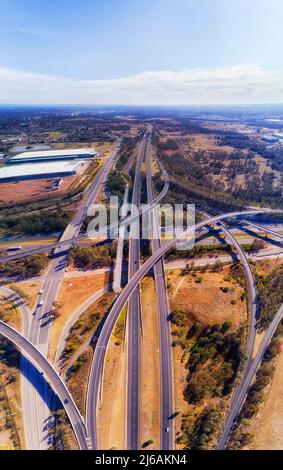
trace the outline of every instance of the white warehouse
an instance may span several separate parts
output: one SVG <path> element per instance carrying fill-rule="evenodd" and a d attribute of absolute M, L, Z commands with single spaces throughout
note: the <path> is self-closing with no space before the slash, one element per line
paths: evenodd
<path fill-rule="evenodd" d="M 55 161 L 70 160 L 80 158 L 93 158 L 97 157 L 97 153 L 94 149 L 90 148 L 79 148 L 77 149 L 52 150 L 44 151 L 36 151 L 24 152 L 12 157 L 9 161 L 10 164 L 22 164 L 27 163 L 47 161 Z"/>
<path fill-rule="evenodd" d="M 82 172 L 85 168 L 86 162 L 82 161 L 71 162 L 66 161 L 62 162 L 59 162 L 27 164 L 8 166 L 0 168 L 0 183 L 16 181 L 52 178 L 56 178 L 76 175 Z"/>

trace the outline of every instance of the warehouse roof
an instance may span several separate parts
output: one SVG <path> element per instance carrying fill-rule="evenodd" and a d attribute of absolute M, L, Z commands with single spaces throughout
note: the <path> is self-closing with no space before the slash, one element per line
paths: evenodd
<path fill-rule="evenodd" d="M 77 171 L 83 162 L 83 161 L 70 162 L 66 161 L 58 162 L 26 164 L 8 166 L 0 168 L 0 179 L 11 178 L 15 178 L 25 176 L 32 176 L 50 174 L 65 173 L 63 172 L 69 173 Z"/>
<path fill-rule="evenodd" d="M 88 155 L 94 156 L 98 153 L 92 148 L 79 148 L 77 149 L 72 149 L 56 150 L 56 149 L 45 151 L 34 151 L 24 152 L 17 155 L 11 158 L 9 162 L 13 162 L 13 160 L 38 159 L 46 159 L 54 157 L 58 158 L 62 158 L 62 159 L 70 157 L 79 156 L 77 157 Z"/>

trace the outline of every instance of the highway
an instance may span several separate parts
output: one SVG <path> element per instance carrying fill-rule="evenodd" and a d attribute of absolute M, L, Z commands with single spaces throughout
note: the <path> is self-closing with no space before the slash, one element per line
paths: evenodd
<path fill-rule="evenodd" d="M 35 346 L 23 336 L 15 330 L 0 320 L 0 334 L 7 338 L 17 346 L 33 362 L 40 372 L 44 372 L 45 379 L 49 381 L 50 385 L 58 396 L 65 409 L 71 424 L 79 446 L 80 450 L 87 450 L 88 446 L 85 425 L 77 407 L 73 399 L 63 381 L 62 381 L 53 367 Z"/>
<path fill-rule="evenodd" d="M 140 438 L 139 440 L 140 422 L 139 418 L 140 412 L 140 343 L 142 331 L 141 315 L 140 289 L 138 285 L 133 291 L 128 300 L 127 323 L 127 374 L 127 420 L 126 424 L 127 430 L 127 450 L 136 450 L 140 448 Z M 139 218 L 131 225 L 129 241 L 128 270 L 128 282 L 140 268 L 140 229 Z M 131 214 L 140 204 L 141 182 L 141 169 L 144 158 L 146 145 L 146 140 L 144 137 L 137 159 L 132 195 L 132 203 Z"/>
<path fill-rule="evenodd" d="M 64 276 L 68 260 L 68 252 L 72 246 L 72 239 L 78 236 L 86 215 L 89 205 L 94 202 L 98 195 L 101 188 L 105 181 L 119 151 L 120 144 L 117 143 L 110 157 L 101 168 L 94 179 L 89 185 L 85 191 L 85 195 L 73 219 L 66 228 L 59 241 L 55 252 L 56 256 L 53 259 L 46 274 L 33 314 L 27 338 L 40 350 L 43 355 L 47 357 L 48 351 L 49 337 L 53 320 L 51 315 L 59 290 L 61 282 Z M 23 400 L 27 415 L 29 416 L 29 428 L 34 431 L 27 434 L 26 444 L 28 449 L 33 450 L 48 450 L 50 443 L 45 425 L 46 420 L 50 419 L 50 410 L 56 409 L 57 404 L 54 400 L 54 395 L 51 394 L 49 389 L 39 375 L 35 375 L 34 371 L 29 362 L 23 361 L 24 368 L 22 378 L 24 395 Z M 37 388 L 43 388 L 44 390 L 42 394 L 37 393 Z M 60 244 L 65 243 L 63 251 L 59 248 Z M 33 411 L 36 405 L 36 413 Z"/>
<path fill-rule="evenodd" d="M 99 343 L 107 341 L 107 344 L 113 330 L 104 325 L 100 334 L 97 342 L 89 376 L 86 405 L 86 420 L 88 432 L 91 439 L 93 449 L 97 449 L 98 447 L 96 428 L 96 416 L 99 393 L 101 385 L 103 369 L 103 358 L 101 361 L 101 355 L 104 359 L 105 347 Z M 129 224 L 129 223 L 139 219 L 140 214 L 134 214 L 124 219 L 120 227 L 120 236 L 118 240 L 118 246 L 115 270 L 116 273 L 114 278 L 115 284 L 115 291 L 118 295 L 119 285 L 121 284 L 122 256 L 121 258 L 123 245 L 122 238 L 124 230 Z M 137 156 L 141 157 L 144 146 L 144 139 L 142 144 L 138 144 L 137 148 L 133 152 L 127 166 L 127 171 L 129 172 Z M 128 199 L 129 188 L 126 187 L 124 197 L 124 204 Z M 141 169 L 141 159 L 138 158 L 137 166 Z M 109 228 L 114 228 L 118 227 L 118 223 L 114 223 Z M 165 193 L 169 188 L 164 186 L 163 193 Z M 154 202 L 157 204 L 160 200 L 157 198 Z M 102 367 L 97 369 L 97 364 L 100 364 Z M 162 198 L 164 194 L 160 194 L 160 198 Z M 123 218 L 126 214 L 122 214 Z"/>
<path fill-rule="evenodd" d="M 123 252 L 124 242 L 126 230 L 127 225 L 121 223 L 119 229 L 119 233 L 117 245 L 116 261 L 115 263 L 114 274 L 113 289 L 116 294 L 119 294 L 121 290 L 122 268 L 123 258 Z M 124 196 L 123 201 L 123 205 L 121 211 L 121 222 L 125 218 L 127 214 L 128 201 L 129 187 L 128 183 L 125 188 Z"/>
<path fill-rule="evenodd" d="M 20 369 L 21 373 L 20 380 L 21 393 L 22 411 L 22 416 L 24 427 L 25 442 L 29 444 L 32 448 L 36 448 L 36 447 L 40 441 L 37 428 L 37 412 L 35 406 L 31 407 L 30 404 L 30 396 L 34 394 L 34 388 L 30 380 L 26 380 L 26 375 L 31 366 L 25 356 L 21 353 L 20 362 Z M 26 304 L 25 300 L 16 293 L 7 287 L 1 286 L 0 291 L 4 296 L 16 306 L 21 315 L 22 325 L 22 333 L 24 337 L 27 337 L 29 333 L 30 323 L 32 319 L 32 313 Z M 40 382 L 44 383 L 43 378 Z"/>
<path fill-rule="evenodd" d="M 163 255 L 179 240 L 171 240 L 161 245 L 158 230 L 158 222 L 155 207 L 166 193 L 169 187 L 168 176 L 164 169 L 165 181 L 164 187 L 160 194 L 154 199 L 150 161 L 151 157 L 151 144 L 144 138 L 133 159 L 137 157 L 136 169 L 131 203 L 138 207 L 140 199 L 141 169 L 142 162 L 146 149 L 148 208 L 140 210 L 139 214 L 125 218 L 123 226 L 131 224 L 131 235 L 129 245 L 129 270 L 128 283 L 115 302 L 106 320 L 98 340 L 91 369 L 87 401 L 87 429 L 94 449 L 98 447 L 95 425 L 96 412 L 106 349 L 115 324 L 125 304 L 129 301 L 127 331 L 128 372 L 127 381 L 127 449 L 140 449 L 139 434 L 140 351 L 140 337 L 142 330 L 140 310 L 140 299 L 139 282 L 153 266 L 155 278 L 159 319 L 161 375 L 161 449 L 170 449 L 174 448 L 174 422 L 169 418 L 174 412 L 170 329 L 168 318 L 169 311 L 164 273 Z M 46 274 L 33 316 L 26 312 L 29 321 L 24 323 L 24 333 L 27 339 L 0 321 L 0 333 L 7 337 L 29 356 L 34 364 L 44 373 L 66 409 L 80 448 L 85 450 L 88 446 L 84 423 L 76 406 L 62 381 L 47 359 L 49 336 L 52 323 L 50 316 L 67 264 L 67 254 L 75 243 L 86 238 L 87 234 L 79 234 L 89 206 L 95 200 L 111 169 L 119 150 L 119 143 L 111 156 L 100 170 L 85 192 L 85 196 L 73 220 L 68 226 L 58 242 L 5 256 L 0 257 L 0 262 L 8 262 L 31 254 L 54 250 L 55 255 Z M 219 446 L 225 446 L 234 421 L 245 398 L 245 388 L 255 373 L 254 366 L 256 360 L 251 360 L 255 334 L 255 326 L 257 309 L 255 282 L 246 256 L 239 244 L 221 222 L 226 218 L 269 212 L 277 212 L 266 209 L 250 210 L 218 215 L 195 225 L 196 232 L 211 222 L 220 223 L 223 231 L 236 249 L 245 269 L 248 285 L 250 304 L 250 328 L 247 353 L 248 361 L 242 384 L 235 391 L 223 435 L 223 439 L 219 441 Z M 30 412 L 30 430 L 27 441 L 29 449 L 48 448 L 48 442 L 44 435 L 44 423 L 50 414 L 48 403 L 51 394 L 49 386 L 45 386 L 45 397 L 40 397 L 28 376 L 35 373 L 27 361 L 23 361 L 24 373 L 24 408 Z M 152 255 L 140 268 L 140 244 L 137 221 L 142 213 L 151 209 L 150 215 L 152 223 Z M 242 222 L 282 238 L 281 234 L 248 221 Z M 57 351 L 62 350 L 67 330 L 67 326 L 62 333 Z M 122 257 L 119 266 L 121 285 Z M 82 306 L 75 312 L 78 317 L 82 311 Z M 281 318 L 283 313 L 280 311 L 275 315 Z M 116 223 L 107 228 L 117 227 Z"/>
<path fill-rule="evenodd" d="M 78 307 L 72 314 L 64 325 L 60 334 L 59 340 L 57 346 L 55 357 L 55 363 L 59 370 L 61 359 L 61 355 L 65 345 L 65 342 L 72 326 L 87 309 L 92 305 L 100 298 L 104 295 L 111 290 L 112 285 L 108 284 L 107 286 L 101 289 L 93 294 Z M 92 273 L 93 275 L 93 270 Z"/>
<path fill-rule="evenodd" d="M 282 304 L 278 311 L 275 315 L 267 330 L 254 360 L 252 358 L 252 347 L 251 342 L 254 342 L 256 331 L 256 317 L 252 326 L 250 324 L 250 331 L 248 341 L 248 346 L 247 363 L 243 373 L 243 378 L 240 384 L 235 389 L 226 418 L 223 431 L 219 440 L 217 448 L 219 450 L 224 449 L 227 443 L 235 421 L 240 412 L 245 401 L 246 395 L 258 368 L 263 358 L 265 352 L 283 316 L 283 306 Z M 256 228 L 264 229 L 256 224 L 251 223 L 250 225 Z M 268 232 L 278 236 L 277 232 L 267 229 Z M 244 223 L 249 224 L 249 220 L 245 220 Z M 256 308 L 256 298 L 255 300 L 255 310 Z M 248 260 L 247 262 L 249 266 Z"/>
<path fill-rule="evenodd" d="M 257 370 L 264 356 L 266 350 L 273 336 L 283 317 L 283 304 L 282 304 L 273 319 L 269 326 L 261 343 L 255 358 L 251 363 L 246 373 L 242 382 L 239 386 L 237 395 L 227 415 L 224 427 L 222 432 L 221 437 L 218 442 L 217 450 L 224 450 L 227 443 L 235 421 L 239 414 L 245 401 L 247 393 L 250 387 L 255 376 Z"/>
<path fill-rule="evenodd" d="M 63 248 L 66 249 L 70 244 L 74 245 L 76 243 L 88 238 L 88 233 L 83 233 L 73 238 L 62 241 L 58 241 L 55 243 L 42 245 L 42 246 L 34 248 L 8 255 L 2 256 L 0 258 L 0 264 L 13 261 L 34 254 L 53 251 L 58 248 L 63 254 Z M 127 217 L 123 222 L 125 225 L 129 225 L 150 209 L 150 207 L 142 207 L 138 214 L 134 214 Z M 169 188 L 169 182 L 167 179 L 162 190 L 154 200 L 151 207 L 153 207 L 159 203 L 166 194 Z M 108 226 L 108 231 L 113 230 L 118 228 L 120 222 L 115 222 Z M 105 228 L 95 234 L 95 238 L 103 237 L 105 238 Z"/>
<path fill-rule="evenodd" d="M 241 224 L 243 224 L 251 226 L 258 229 L 258 230 L 266 232 L 267 234 L 274 235 L 276 238 L 281 239 L 283 238 L 283 234 L 279 233 L 280 232 L 275 231 L 269 227 L 265 227 L 264 225 L 259 225 L 253 222 L 243 219 L 245 220 L 241 220 Z"/>
<path fill-rule="evenodd" d="M 154 266 L 155 289 L 156 295 L 159 333 L 160 369 L 160 444 L 161 450 L 169 450 L 174 448 L 174 422 L 171 418 L 174 412 L 173 379 L 171 345 L 171 331 L 169 317 L 169 308 L 163 259 L 161 257 Z M 159 231 L 159 226 L 156 207 L 150 213 L 151 241 L 152 253 L 155 253 L 161 246 Z M 152 147 L 150 141 L 148 141 L 146 155 L 146 171 L 147 193 L 148 202 L 150 205 L 154 198 L 152 175 L 151 168 L 151 159 Z"/>
<path fill-rule="evenodd" d="M 253 352 L 255 338 L 256 334 L 257 312 L 257 296 L 258 298 L 257 292 L 256 281 L 252 270 L 246 254 L 239 243 L 223 223 L 219 222 L 221 229 L 226 236 L 230 243 L 236 250 L 239 258 L 241 262 L 244 269 L 247 282 L 248 296 L 248 302 L 249 324 L 249 330 L 247 346 L 247 351 L 246 351 L 248 362 L 251 360 Z"/>
<path fill-rule="evenodd" d="M 66 261 L 66 252 L 76 240 L 81 239 L 86 236 L 78 235 L 89 204 L 97 195 L 101 185 L 107 179 L 107 174 L 113 163 L 114 155 L 107 162 L 105 167 L 98 173 L 97 177 L 90 187 L 82 204 L 73 221 L 67 228 L 59 242 L 50 246 L 57 249 L 57 256 L 52 262 L 49 270 L 46 276 L 43 287 L 43 292 L 37 301 L 44 304 L 37 307 L 30 328 L 29 339 L 38 346 L 43 354 L 47 355 L 49 330 L 51 322 L 46 321 L 46 317 L 52 309 L 54 301 L 63 275 L 65 271 Z M 42 424 L 46 418 L 47 411 L 46 406 L 47 398 L 44 402 L 39 403 L 40 398 L 36 392 L 35 397 L 28 393 L 28 399 L 32 407 L 36 403 L 36 407 L 40 410 L 37 418 L 38 426 L 42 428 Z M 133 280 L 142 273 L 145 265 L 138 271 L 135 270 L 136 261 L 139 262 L 139 255 L 138 260 L 134 258 L 137 248 L 136 246 L 133 251 L 132 271 L 130 266 L 131 276 L 128 286 L 126 288 L 118 298 L 114 306 L 118 304 L 114 312 L 118 319 L 119 312 L 119 300 Z M 169 243 L 165 243 L 163 247 L 159 247 L 150 259 L 152 263 L 148 270 L 154 265 L 159 258 L 155 256 L 160 254 L 160 258 L 172 246 L 174 246 L 174 241 Z M 105 349 L 108 343 L 108 334 L 110 330 L 105 329 L 106 335 L 102 335 L 101 341 L 106 340 L 101 350 L 101 355 L 100 359 L 102 366 L 103 364 Z M 154 201 L 153 205 L 157 203 L 166 192 L 168 188 L 167 180 L 161 193 Z M 253 210 L 243 212 L 248 215 L 267 211 Z M 129 289 L 129 296 L 133 295 L 135 288 L 138 292 L 138 281 L 133 290 Z M 101 374 L 97 381 L 97 390 L 93 390 L 95 395 L 99 388 L 101 379 Z M 133 431 L 131 435 L 137 434 L 133 439 L 137 442 L 138 431 Z M 221 215 L 219 220 L 228 216 L 234 216 L 234 213 L 227 215 Z M 138 379 L 138 374 L 136 374 L 133 383 L 136 384 Z M 135 342 L 128 347 L 137 347 L 137 340 Z M 39 429 L 38 434 L 39 438 L 43 443 L 43 440 Z M 16 253 L 14 259 L 18 259 L 20 254 Z M 218 220 L 218 216 L 209 220 Z M 134 365 L 135 356 L 131 357 Z M 98 375 L 103 370 L 98 368 Z M 51 392 L 46 389 L 46 396 Z M 45 245 L 41 251 L 45 251 L 46 247 Z M 134 366 L 131 370 L 138 370 Z M 130 385 L 131 389 L 134 390 L 134 386 Z M 132 411 L 128 417 L 133 415 Z M 5 261 L 1 257 L 0 261 Z M 141 279 L 146 272 L 139 278 Z M 239 215 L 242 213 L 235 213 Z"/>
<path fill-rule="evenodd" d="M 87 409 L 86 413 L 87 419 L 86 423 L 88 435 L 91 439 L 93 449 L 98 449 L 98 444 L 96 430 L 96 417 L 97 407 L 100 395 L 100 390 L 105 356 L 109 340 L 111 336 L 113 329 L 122 310 L 126 304 L 130 296 L 141 280 L 155 264 L 165 253 L 177 243 L 178 239 L 174 239 L 166 242 L 149 258 L 145 262 L 134 275 L 117 298 L 110 311 L 106 319 L 97 342 L 90 372 L 87 399 Z M 245 211 L 231 212 L 214 216 L 207 220 L 200 222 L 195 226 L 195 230 L 199 231 L 208 224 L 242 215 L 243 216 L 251 215 L 259 213 L 270 212 L 270 210 L 266 209 L 257 210 L 251 209 Z"/>
<path fill-rule="evenodd" d="M 9 288 L 5 286 L 0 286 L 0 296 L 1 294 L 5 297 L 18 309 L 21 315 L 22 327 L 22 333 L 25 337 L 28 334 L 31 317 L 32 316 L 31 311 L 27 305 L 24 299 L 17 293 Z"/>

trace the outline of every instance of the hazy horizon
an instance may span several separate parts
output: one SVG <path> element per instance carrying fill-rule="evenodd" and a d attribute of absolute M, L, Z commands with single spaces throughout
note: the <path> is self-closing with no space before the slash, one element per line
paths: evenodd
<path fill-rule="evenodd" d="M 1 0 L 0 43 L 0 103 L 4 105 L 82 105 L 115 106 L 131 105 L 135 106 L 248 105 L 283 103 L 283 58 L 281 52 L 283 37 L 282 24 L 283 4 L 278 0 L 203 0 L 201 6 L 198 0 L 177 0 L 173 3 L 169 0 L 110 0 L 106 2 L 87 0 L 40 0 Z"/>

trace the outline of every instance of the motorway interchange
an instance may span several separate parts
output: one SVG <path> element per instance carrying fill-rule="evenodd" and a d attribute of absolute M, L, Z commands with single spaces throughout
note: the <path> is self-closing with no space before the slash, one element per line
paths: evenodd
<path fill-rule="evenodd" d="M 74 244 L 84 238 L 80 233 L 88 208 L 96 199 L 119 155 L 120 141 L 118 141 L 111 155 L 87 189 L 78 211 L 58 242 L 0 258 L 0 262 L 7 262 L 34 253 L 53 251 L 56 256 L 53 256 L 47 271 L 34 315 L 29 311 L 23 300 L 18 298 L 23 321 L 23 330 L 22 334 L 0 321 L 0 333 L 14 343 L 22 352 L 21 368 L 22 376 L 21 384 L 23 416 L 27 449 L 48 449 L 43 423 L 48 419 L 51 409 L 55 409 L 59 399 L 67 414 L 80 450 L 99 449 L 96 419 L 107 347 L 115 325 L 124 306 L 128 304 L 127 325 L 127 366 L 126 449 L 140 449 L 140 350 L 141 328 L 140 295 L 139 282 L 153 268 L 156 290 L 156 303 L 158 316 L 160 359 L 160 449 L 174 449 L 174 395 L 170 324 L 168 320 L 169 310 L 163 257 L 179 240 L 160 241 L 156 204 L 165 196 L 170 184 L 170 177 L 157 159 L 164 183 L 164 189 L 155 198 L 151 170 L 153 152 L 149 127 L 127 164 L 128 173 L 135 166 L 134 177 L 130 204 L 140 205 L 142 163 L 146 164 L 146 177 L 147 199 L 151 231 L 151 256 L 140 266 L 140 241 L 137 221 L 139 216 L 128 216 L 123 221 L 124 226 L 131 224 L 129 243 L 128 282 L 120 293 L 122 262 L 120 258 L 116 262 L 114 279 L 119 279 L 115 289 L 117 296 L 105 321 L 98 337 L 89 375 L 86 403 L 86 421 L 82 417 L 57 368 L 57 362 L 53 365 L 46 359 L 52 323 L 37 320 L 50 310 L 57 297 L 60 285 L 65 275 L 68 252 Z M 257 310 L 257 299 L 256 284 L 247 258 L 240 245 L 223 221 L 239 217 L 243 223 L 262 229 L 262 227 L 245 220 L 245 217 L 264 212 L 273 212 L 268 209 L 250 209 L 241 211 L 215 215 L 203 214 L 206 218 L 194 226 L 197 232 L 217 224 L 235 250 L 244 268 L 246 274 L 249 308 L 249 331 L 246 354 L 247 358 L 241 381 L 234 391 L 226 421 L 218 443 L 218 449 L 224 449 L 226 445 L 234 423 L 243 405 L 246 394 L 269 343 L 282 317 L 283 308 L 279 309 L 266 332 L 264 339 L 255 357 L 252 357 L 256 330 Z M 36 379 L 45 380 L 44 391 L 38 394 Z M 1 291 L 10 296 L 18 295 L 1 286 Z M 267 228 L 263 229 L 275 236 L 281 236 L 276 231 Z M 83 310 L 84 304 L 74 317 L 74 321 Z M 123 237 L 118 243 L 123 247 Z M 125 200 L 128 196 L 128 191 L 126 187 Z M 40 374 L 35 373 L 34 364 Z M 60 340 L 64 343 L 64 334 Z"/>

